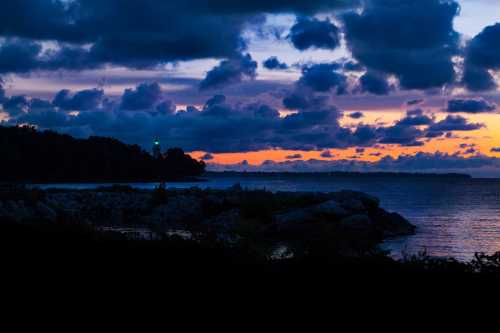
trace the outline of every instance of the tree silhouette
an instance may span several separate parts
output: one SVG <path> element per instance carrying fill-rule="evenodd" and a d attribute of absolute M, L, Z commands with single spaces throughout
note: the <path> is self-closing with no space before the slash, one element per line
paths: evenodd
<path fill-rule="evenodd" d="M 157 160 L 153 156 L 137 145 L 127 145 L 113 138 L 99 137 L 91 137 L 87 139 L 78 139 L 51 131 L 45 131 L 41 132 L 30 126 L 16 127 L 6 127 L 0 126 L 0 181 L 26 181 L 37 182 L 60 181 L 156 181 L 179 179 L 198 176 L 204 172 L 205 162 L 195 160 L 178 148 L 170 149 Z"/>

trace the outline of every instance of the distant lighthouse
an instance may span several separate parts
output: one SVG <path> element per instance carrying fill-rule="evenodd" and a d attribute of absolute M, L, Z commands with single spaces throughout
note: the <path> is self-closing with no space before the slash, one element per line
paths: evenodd
<path fill-rule="evenodd" d="M 162 155 L 161 150 L 160 142 L 158 138 L 156 138 L 153 143 L 153 155 L 154 159 L 160 159 Z"/>

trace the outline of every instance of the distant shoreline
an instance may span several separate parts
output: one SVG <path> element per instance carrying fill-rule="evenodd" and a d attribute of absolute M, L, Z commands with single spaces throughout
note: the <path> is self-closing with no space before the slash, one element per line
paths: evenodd
<path fill-rule="evenodd" d="M 30 184 L 34 185 L 49 184 L 91 184 L 95 183 L 104 184 L 114 184 L 151 183 L 200 183 L 207 182 L 209 177 L 220 178 L 228 178 L 232 177 L 247 178 L 282 178 L 291 179 L 296 178 L 300 179 L 309 178 L 326 178 L 330 177 L 359 178 L 385 178 L 389 177 L 396 178 L 400 178 L 449 179 L 466 180 L 473 179 L 472 175 L 455 173 L 446 173 L 442 174 L 434 173 L 408 173 L 404 172 L 400 173 L 392 172 L 238 172 L 234 171 L 214 172 L 209 171 L 198 177 L 186 177 L 158 180 L 160 179 L 129 179 L 101 180 L 97 179 L 93 180 L 49 180 L 39 180 L 11 181 L 9 182 L 0 180 L 0 184 Z M 477 180 L 482 178 L 473 178 Z"/>

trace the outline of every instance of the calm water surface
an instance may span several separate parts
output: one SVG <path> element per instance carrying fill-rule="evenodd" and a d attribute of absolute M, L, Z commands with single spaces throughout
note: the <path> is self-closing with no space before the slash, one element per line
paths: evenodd
<path fill-rule="evenodd" d="M 413 254 L 425 250 L 428 254 L 436 256 L 450 256 L 463 260 L 471 259 L 475 252 L 493 253 L 500 250 L 500 179 L 403 178 L 383 176 L 371 177 L 345 177 L 341 176 L 327 177 L 272 177 L 210 176 L 205 183 L 173 183 L 166 186 L 178 188 L 198 187 L 223 189 L 239 183 L 244 187 L 252 189 L 260 189 L 265 188 L 272 191 L 309 191 L 326 192 L 347 189 L 361 191 L 379 197 L 383 208 L 400 213 L 418 227 L 417 235 L 388 240 L 382 246 L 392 251 L 393 255 L 399 256 L 403 253 Z M 48 184 L 40 187 L 57 187 L 78 189 L 93 188 L 103 184 Z M 158 184 L 150 183 L 136 183 L 131 185 L 138 188 L 152 189 Z"/>

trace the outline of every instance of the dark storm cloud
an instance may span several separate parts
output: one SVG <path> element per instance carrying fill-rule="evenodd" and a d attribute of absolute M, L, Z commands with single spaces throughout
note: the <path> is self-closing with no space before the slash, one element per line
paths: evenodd
<path fill-rule="evenodd" d="M 38 57 L 43 47 L 38 43 L 16 39 L 7 39 L 0 47 L 0 73 L 6 73 L 10 72 L 21 73 L 26 73 L 40 68 Z"/>
<path fill-rule="evenodd" d="M 500 153 L 500 147 L 494 147 L 493 149 L 492 147 L 490 151 L 496 153 Z"/>
<path fill-rule="evenodd" d="M 94 59 L 90 53 L 85 48 L 61 45 L 56 48 L 43 50 L 42 43 L 24 39 L 6 39 L 0 46 L 0 74 L 7 73 L 28 73 L 33 71 L 46 70 L 50 71 L 61 69 L 73 70 L 94 69 L 102 66 L 98 59 Z"/>
<path fill-rule="evenodd" d="M 166 100 L 168 101 L 164 101 L 157 105 L 156 108 L 157 113 L 161 114 L 162 115 L 171 114 L 175 113 L 176 109 L 176 105 L 170 100 Z"/>
<path fill-rule="evenodd" d="M 500 70 L 500 23 L 496 23 L 495 25 L 489 26 L 471 40 L 468 44 L 466 51 L 464 76 L 463 81 L 466 87 L 472 91 L 478 91 L 491 90 L 497 87 L 495 80 L 488 70 Z"/>
<path fill-rule="evenodd" d="M 292 160 L 295 159 L 302 159 L 303 156 L 300 154 L 294 154 L 286 156 L 286 159 Z"/>
<path fill-rule="evenodd" d="M 264 61 L 263 64 L 264 67 L 270 70 L 284 70 L 288 69 L 288 65 L 286 63 L 280 62 L 278 58 L 274 56 L 272 56 Z"/>
<path fill-rule="evenodd" d="M 406 117 L 405 117 L 397 122 L 397 124 L 401 125 L 410 126 L 418 126 L 429 125 L 433 123 L 434 119 L 424 114 L 423 110 L 419 109 L 415 109 L 417 110 L 411 110 L 407 112 Z"/>
<path fill-rule="evenodd" d="M 223 87 L 230 84 L 239 83 L 246 79 L 253 79 L 258 74 L 256 73 L 257 67 L 257 62 L 253 61 L 249 53 L 245 55 L 242 55 L 229 59 L 221 61 L 219 65 L 207 72 L 206 76 L 200 83 L 200 89 L 204 90 L 207 89 Z"/>
<path fill-rule="evenodd" d="M 33 109 L 49 109 L 53 107 L 53 104 L 49 101 L 41 99 L 36 98 L 32 98 L 30 102 L 30 107 Z"/>
<path fill-rule="evenodd" d="M 335 156 L 328 150 L 324 150 L 326 151 L 321 152 L 320 157 L 325 158 L 332 158 Z"/>
<path fill-rule="evenodd" d="M 429 127 L 429 130 L 434 132 L 455 131 L 471 131 L 480 129 L 484 127 L 484 124 L 478 123 L 470 123 L 467 119 L 460 116 L 454 116 L 450 115 L 441 121 L 435 123 Z"/>
<path fill-rule="evenodd" d="M 352 61 L 346 61 L 348 62 L 344 63 L 343 67 L 345 71 L 360 72 L 365 70 L 365 68 L 362 64 Z"/>
<path fill-rule="evenodd" d="M 8 114 L 11 116 L 17 116 L 25 112 L 29 106 L 29 100 L 25 97 L 27 96 L 20 95 L 18 96 L 13 96 L 10 98 L 4 98 L 3 105 L 3 110 Z"/>
<path fill-rule="evenodd" d="M 419 146 L 424 145 L 418 139 L 425 135 L 423 131 L 413 126 L 402 125 L 400 124 L 396 124 L 392 126 L 379 128 L 377 131 L 382 138 L 379 143 L 390 144 L 398 144 L 404 146 Z"/>
<path fill-rule="evenodd" d="M 324 107 L 328 102 L 328 96 L 319 95 L 309 88 L 298 85 L 283 98 L 283 104 L 287 109 L 294 110 L 317 110 Z"/>
<path fill-rule="evenodd" d="M 359 119 L 365 116 L 364 115 L 362 112 L 356 111 L 358 112 L 355 112 L 348 114 L 348 118 L 349 117 L 353 119 Z"/>
<path fill-rule="evenodd" d="M 378 73 L 372 72 L 368 72 L 359 78 L 360 91 L 377 95 L 386 95 L 390 93 L 391 88 L 388 83 L 386 76 Z"/>
<path fill-rule="evenodd" d="M 84 111 L 97 108 L 103 100 L 104 96 L 104 91 L 101 89 L 95 89 L 83 90 L 78 92 L 72 96 L 69 90 L 65 89 L 57 93 L 52 103 L 55 106 L 68 111 Z"/>
<path fill-rule="evenodd" d="M 64 128 L 68 126 L 70 122 L 71 117 L 66 114 L 62 112 L 58 112 L 52 109 L 44 110 L 24 113 L 19 117 L 17 118 L 17 122 L 21 124 L 33 124 L 41 128 L 50 129 Z"/>
<path fill-rule="evenodd" d="M 122 98 L 121 109 L 126 110 L 141 110 L 150 109 L 154 107 L 160 100 L 162 94 L 160 85 L 157 83 L 144 83 L 139 85 L 134 89 L 126 89 L 124 93 Z"/>
<path fill-rule="evenodd" d="M 17 111 L 9 113 L 8 125 L 31 124 L 43 129 L 50 129 L 84 138 L 93 135 L 112 137 L 131 143 L 139 144 L 149 150 L 152 138 L 157 137 L 173 146 L 183 147 L 187 151 L 204 151 L 214 153 L 256 151 L 270 149 L 279 149 L 313 151 L 322 151 L 334 148 L 364 147 L 376 147 L 380 144 L 391 144 L 405 146 L 420 146 L 425 138 L 439 136 L 446 132 L 472 130 L 482 128 L 482 124 L 469 123 L 465 118 L 451 116 L 439 122 L 426 118 L 422 111 L 409 111 L 403 119 L 387 127 L 361 124 L 350 127 L 343 127 L 339 121 L 343 115 L 342 111 L 332 105 L 328 96 L 318 95 L 311 91 L 294 90 L 295 94 L 303 99 L 302 103 L 295 104 L 294 112 L 281 117 L 278 110 L 265 103 L 254 102 L 249 104 L 229 103 L 223 95 L 216 95 L 209 99 L 201 110 L 189 106 L 185 109 L 177 109 L 172 101 L 165 99 L 157 84 L 141 84 L 137 88 L 126 90 L 121 100 L 114 103 L 101 102 L 96 108 L 74 113 L 66 112 L 63 108 L 49 105 L 49 101 L 31 99 L 25 96 L 6 97 L 3 108 Z M 69 97 L 65 93 L 61 101 L 71 100 L 79 93 Z"/>
<path fill-rule="evenodd" d="M 405 103 L 409 106 L 417 105 L 422 103 L 425 101 L 422 99 L 412 99 L 414 100 L 410 100 Z"/>
<path fill-rule="evenodd" d="M 453 99 L 448 101 L 448 105 L 446 111 L 452 113 L 462 112 L 467 113 L 474 113 L 491 112 L 496 109 L 496 105 L 487 101 L 482 98 L 476 99 Z"/>
<path fill-rule="evenodd" d="M 332 50 L 340 46 L 340 31 L 338 27 L 329 20 L 319 20 L 315 18 L 301 17 L 297 18 L 295 25 L 291 28 L 289 37 L 293 45 L 299 50 L 305 50 L 310 48 L 325 49 Z"/>
<path fill-rule="evenodd" d="M 0 67 L 0 73 L 25 72 L 43 67 L 45 69 L 72 69 L 95 68 L 108 64 L 124 66 L 132 68 L 151 68 L 168 62 L 204 58 L 230 58 L 246 47 L 245 42 L 241 35 L 246 26 L 262 20 L 263 13 L 278 13 L 313 14 L 319 11 L 336 9 L 353 5 L 358 1 L 328 0 L 289 1 L 281 0 L 242 2 L 223 0 L 206 1 L 202 0 L 169 1 L 157 0 L 138 1 L 134 0 L 52 0 L 48 1 L 32 0 L 18 0 L 2 3 L 0 14 L 0 36 L 10 38 L 21 38 L 31 42 L 42 41 L 55 41 L 58 51 L 45 54 L 45 59 L 39 59 L 38 44 L 15 45 L 15 53 L 23 56 L 24 61 L 13 59 L 3 63 L 4 67 Z M 2 55 L 4 60 L 13 55 L 11 45 Z"/>
<path fill-rule="evenodd" d="M 455 75 L 452 58 L 458 51 L 459 34 L 453 29 L 453 20 L 459 11 L 459 6 L 455 1 L 429 0 L 367 0 L 363 12 L 351 12 L 343 16 L 345 26 L 347 43 L 355 58 L 370 69 L 394 75 L 398 78 L 402 87 L 408 89 L 425 89 L 439 87 L 454 81 Z"/>
<path fill-rule="evenodd" d="M 204 154 L 201 158 L 201 160 L 205 161 L 209 161 L 214 159 L 214 156 L 212 154 L 208 153 Z"/>
<path fill-rule="evenodd" d="M 347 85 L 347 78 L 345 75 L 338 71 L 341 66 L 336 63 L 322 63 L 320 64 L 316 64 L 305 66 L 302 70 L 302 75 L 298 82 L 298 84 L 319 92 L 325 92 L 333 90 L 338 94 L 342 94 L 346 93 Z"/>

